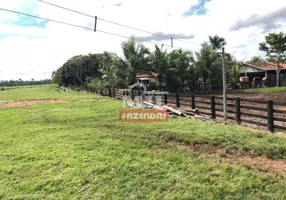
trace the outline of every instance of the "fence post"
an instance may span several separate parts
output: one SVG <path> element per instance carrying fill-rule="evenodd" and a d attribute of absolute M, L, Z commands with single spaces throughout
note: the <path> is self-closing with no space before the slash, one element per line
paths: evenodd
<path fill-rule="evenodd" d="M 235 102 L 236 116 L 236 122 L 239 123 L 241 122 L 241 111 L 240 98 L 236 98 Z"/>
<path fill-rule="evenodd" d="M 268 129 L 270 132 L 274 132 L 274 121 L 273 106 L 273 101 L 268 101 L 267 103 L 267 107 L 268 123 Z"/>
<path fill-rule="evenodd" d="M 108 96 L 111 97 L 112 97 L 111 88 L 108 88 Z"/>
<path fill-rule="evenodd" d="M 195 98 L 193 94 L 191 97 L 192 109 L 195 109 Z"/>
<path fill-rule="evenodd" d="M 152 94 L 154 95 L 152 96 L 153 98 L 153 102 L 155 106 L 157 103 L 157 98 L 156 94 Z"/>
<path fill-rule="evenodd" d="M 116 93 L 115 88 L 112 89 L 113 93 L 113 98 L 116 98 Z"/>
<path fill-rule="evenodd" d="M 134 94 L 134 90 L 131 90 L 131 97 L 132 101 L 134 101 L 135 95 Z"/>
<path fill-rule="evenodd" d="M 168 103 L 168 98 L 167 94 L 164 94 L 164 104 L 167 105 Z"/>
<path fill-rule="evenodd" d="M 216 119 L 216 114 L 215 101 L 215 97 L 213 96 L 211 96 L 211 111 L 212 119 Z"/>
<path fill-rule="evenodd" d="M 179 93 L 177 91 L 176 96 L 176 106 L 179 107 L 180 107 L 179 97 Z"/>

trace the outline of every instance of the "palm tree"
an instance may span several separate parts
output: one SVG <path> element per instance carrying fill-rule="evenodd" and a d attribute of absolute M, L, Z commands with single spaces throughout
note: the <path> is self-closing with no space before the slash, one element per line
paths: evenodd
<path fill-rule="evenodd" d="M 211 37 L 213 36 L 209 36 L 209 41 L 211 45 L 214 50 L 218 50 L 220 49 L 227 44 L 224 38 L 222 37 L 220 37 L 216 35 L 215 36 Z"/>
<path fill-rule="evenodd" d="M 119 64 L 120 64 L 122 69 L 123 67 L 126 71 L 126 75 L 127 75 L 130 82 L 131 83 L 135 83 L 136 81 L 136 77 L 137 73 L 146 73 L 146 69 L 148 66 L 148 56 L 150 53 L 149 49 L 144 46 L 145 45 L 140 44 L 136 44 L 134 37 L 132 37 L 132 38 L 126 41 L 121 44 L 122 50 L 123 50 L 124 58 L 119 60 Z"/>
<path fill-rule="evenodd" d="M 177 74 L 180 80 L 180 83 L 183 85 L 188 77 L 189 73 L 188 73 L 191 69 L 193 65 L 191 64 L 195 61 L 194 60 L 192 52 L 188 51 L 184 51 L 181 49 L 177 49 L 179 50 L 175 50 L 172 52 L 170 53 L 174 55 L 173 58 L 176 58 L 173 61 L 177 69 Z"/>
<path fill-rule="evenodd" d="M 179 50 L 174 50 L 169 54 L 168 59 L 168 65 L 167 74 L 169 85 L 176 87 L 180 85 L 183 85 L 190 76 L 190 73 L 189 73 L 192 69 L 194 60 L 192 52 L 188 51 L 184 51 L 181 49 L 177 49 Z"/>
<path fill-rule="evenodd" d="M 162 82 L 165 80 L 166 74 L 166 72 L 168 68 L 168 54 L 167 50 L 163 50 L 163 44 L 162 44 L 160 49 L 156 44 L 155 47 L 155 51 L 150 55 L 151 65 L 151 71 L 157 74 L 159 84 L 159 88 L 160 90 L 162 86 Z"/>
<path fill-rule="evenodd" d="M 102 79 L 103 81 L 105 86 L 108 86 L 113 88 L 116 84 L 117 78 L 118 78 L 117 73 L 117 68 L 116 63 L 117 65 L 117 60 L 112 54 L 108 52 L 104 52 L 101 59 L 100 64 L 100 68 L 99 70 L 102 74 Z"/>
<path fill-rule="evenodd" d="M 198 73 L 199 71 L 200 78 L 202 78 L 205 85 L 209 80 L 211 82 L 217 80 L 215 81 L 220 81 L 221 79 L 221 60 L 220 55 L 214 52 L 213 50 L 213 46 L 208 43 L 203 43 L 201 48 L 200 53 L 196 53 L 196 59 L 197 57 L 196 66 L 198 69 Z"/>
<path fill-rule="evenodd" d="M 238 83 L 239 81 L 240 76 L 239 67 L 240 66 L 236 65 L 234 67 L 233 65 L 229 73 L 230 78 L 233 83 Z"/>

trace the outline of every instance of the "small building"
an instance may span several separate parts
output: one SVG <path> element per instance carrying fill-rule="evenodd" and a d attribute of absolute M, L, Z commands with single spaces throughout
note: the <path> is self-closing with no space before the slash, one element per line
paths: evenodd
<path fill-rule="evenodd" d="M 153 84 L 157 85 L 157 77 L 158 75 L 154 73 L 150 74 L 137 74 L 137 77 L 136 75 L 137 82 L 141 83 L 147 86 L 151 85 L 149 84 Z"/>
<path fill-rule="evenodd" d="M 269 87 L 273 87 L 277 85 L 277 74 L 276 69 L 277 71 L 277 66 L 275 63 L 267 62 L 248 62 L 246 63 L 242 63 L 239 68 L 240 76 L 248 76 L 249 78 L 249 85 L 251 88 L 251 83 L 255 77 L 259 77 L 262 79 L 261 80 L 266 77 L 266 79 L 265 86 Z M 280 64 L 281 68 L 280 73 L 279 71 L 280 79 L 280 86 L 286 86 L 286 63 L 282 63 L 284 64 Z"/>

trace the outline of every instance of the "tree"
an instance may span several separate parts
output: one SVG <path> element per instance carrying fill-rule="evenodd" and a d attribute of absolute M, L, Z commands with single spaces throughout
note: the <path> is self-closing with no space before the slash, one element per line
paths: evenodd
<path fill-rule="evenodd" d="M 96 78 L 91 79 L 88 83 L 88 87 L 91 88 L 91 92 L 94 93 L 98 93 L 98 91 L 104 87 L 104 84 L 101 78 L 98 77 Z"/>
<path fill-rule="evenodd" d="M 53 82 L 61 86 L 70 87 L 68 86 L 74 87 L 78 87 L 83 88 L 87 86 L 88 80 L 86 79 L 91 79 L 100 76 L 101 74 L 99 71 L 99 63 L 101 55 L 99 54 L 89 54 L 87 55 L 80 55 L 74 56 L 71 58 L 52 74 L 52 78 Z"/>
<path fill-rule="evenodd" d="M 263 62 L 264 60 L 259 56 L 253 56 L 250 60 L 249 62 Z"/>
<path fill-rule="evenodd" d="M 135 83 L 136 81 L 136 75 L 139 73 L 145 73 L 147 72 L 146 68 L 148 67 L 148 63 L 149 59 L 148 57 L 150 53 L 149 49 L 144 46 L 144 45 L 136 43 L 134 37 L 132 37 L 132 38 L 126 41 L 121 44 L 122 50 L 123 50 L 124 58 L 119 60 L 119 64 L 121 65 L 121 70 L 123 67 L 123 71 L 125 69 L 126 74 L 131 84 Z"/>
<path fill-rule="evenodd" d="M 19 80 L 1 81 L 0 82 L 0 86 L 19 86 L 36 85 L 41 85 L 50 84 L 51 82 L 52 81 L 48 79 L 40 80 L 35 80 L 33 79 L 29 81 L 25 81 L 21 79 L 17 79 Z M 1 92 L 1 87 L 0 90 Z"/>
<path fill-rule="evenodd" d="M 156 44 L 155 47 L 155 51 L 151 53 L 150 57 L 151 65 L 151 72 L 156 73 L 158 78 L 159 86 L 160 90 L 162 86 L 162 82 L 165 80 L 166 76 L 166 72 L 168 68 L 168 54 L 166 50 L 163 50 L 163 44 L 160 49 Z"/>
<path fill-rule="evenodd" d="M 221 56 L 219 52 L 217 51 L 219 50 L 227 44 L 224 38 L 217 35 L 213 36 L 209 36 L 209 42 L 203 43 L 200 52 L 196 54 L 196 65 L 198 76 L 199 78 L 203 80 L 204 84 L 211 83 L 209 84 L 220 83 L 222 80 L 222 70 L 221 66 L 222 66 Z M 226 55 L 226 66 L 230 66 L 236 63 L 236 60 L 230 55 Z"/>
<path fill-rule="evenodd" d="M 275 63 L 276 63 L 277 67 L 276 71 L 277 75 L 277 87 L 279 87 L 280 83 L 280 72 L 281 68 L 280 64 L 286 62 L 286 34 L 285 34 L 282 32 L 281 32 L 277 34 L 275 33 L 270 33 L 266 36 L 265 37 L 265 42 L 260 43 L 259 46 L 259 50 L 266 52 L 266 56 L 268 61 Z"/>
<path fill-rule="evenodd" d="M 182 85 L 190 78 L 190 73 L 188 73 L 192 71 L 193 64 L 194 62 L 193 53 L 189 51 L 184 51 L 181 49 L 177 49 L 179 50 L 174 50 L 170 53 L 169 58 L 169 66 L 170 68 L 168 70 L 175 75 L 178 82 Z"/>
<path fill-rule="evenodd" d="M 215 82 L 219 81 L 220 83 L 222 78 L 221 65 L 221 58 L 219 54 L 213 51 L 213 46 L 208 43 L 204 43 L 199 53 L 196 53 L 196 59 L 197 57 L 196 64 L 197 70 L 199 74 L 199 76 L 203 81 L 205 85 L 209 80 L 209 83 Z"/>
<path fill-rule="evenodd" d="M 117 75 L 117 67 L 116 65 L 118 60 L 114 57 L 113 56 L 112 54 L 108 52 L 104 52 L 104 53 L 102 56 L 100 63 L 100 68 L 99 70 L 102 74 L 102 79 L 104 83 L 104 86 L 112 87 L 113 88 L 115 87 L 118 76 Z"/>
<path fill-rule="evenodd" d="M 209 41 L 211 45 L 214 50 L 218 50 L 220 49 L 227 44 L 224 38 L 222 37 L 220 37 L 216 35 L 214 36 L 209 36 Z"/>
<path fill-rule="evenodd" d="M 232 66 L 229 74 L 230 78 L 233 83 L 238 83 L 239 81 L 240 75 L 239 70 L 239 66 L 235 65 L 236 66 Z"/>

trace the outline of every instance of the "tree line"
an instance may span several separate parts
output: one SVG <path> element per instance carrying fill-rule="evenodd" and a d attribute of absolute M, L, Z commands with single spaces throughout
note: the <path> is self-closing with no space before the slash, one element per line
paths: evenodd
<path fill-rule="evenodd" d="M 51 80 L 49 79 L 40 80 L 36 80 L 34 79 L 25 81 L 21 79 L 17 79 L 19 80 L 1 81 L 0 82 L 0 86 L 5 87 L 15 86 L 19 86 L 36 85 L 41 85 L 50 84 L 51 82 Z"/>
<path fill-rule="evenodd" d="M 106 52 L 98 54 L 78 55 L 71 58 L 52 74 L 52 81 L 60 86 L 81 88 L 92 87 L 98 88 L 103 87 L 125 87 L 136 82 L 136 76 L 139 74 L 148 74 L 151 76 L 156 74 L 158 83 L 157 88 L 165 87 L 172 88 L 178 88 L 184 85 L 193 85 L 198 83 L 211 84 L 217 84 L 221 83 L 222 76 L 221 67 L 222 63 L 220 49 L 227 44 L 224 38 L 215 35 L 209 37 L 209 41 L 202 44 L 199 52 L 193 52 L 180 49 L 173 50 L 169 53 L 163 45 L 159 46 L 155 45 L 155 51 L 151 51 L 141 43 L 137 43 L 134 38 L 122 42 L 121 46 L 124 56 L 120 57 L 114 53 Z M 234 66 L 238 63 L 232 55 L 226 55 L 227 66 Z M 231 68 L 229 68 L 228 72 L 231 77 Z"/>
<path fill-rule="evenodd" d="M 136 76 L 139 74 L 148 74 L 152 77 L 155 73 L 158 85 L 152 85 L 158 89 L 165 87 L 172 89 L 177 89 L 185 85 L 195 85 L 199 83 L 206 84 L 221 84 L 222 80 L 222 69 L 221 48 L 227 44 L 224 38 L 216 36 L 209 36 L 209 40 L 201 45 L 199 52 L 193 52 L 180 49 L 173 50 L 169 52 L 163 45 L 159 46 L 155 45 L 155 50 L 151 51 L 141 43 L 137 43 L 133 37 L 126 41 L 122 42 L 121 46 L 124 57 L 120 57 L 114 53 L 109 52 L 105 52 L 97 54 L 78 55 L 71 58 L 52 74 L 52 81 L 60 86 L 82 88 L 80 89 L 109 87 L 126 88 L 127 86 L 136 82 Z M 227 77 L 230 82 L 239 82 L 239 62 L 231 54 L 226 54 L 225 58 L 227 69 Z M 271 36 L 266 36 L 266 42 L 260 44 L 259 49 L 266 52 L 268 57 L 273 61 L 275 52 L 270 48 L 274 45 L 268 43 L 274 41 L 270 39 L 277 36 L 269 34 Z M 253 62 L 261 61 L 260 57 L 254 57 Z M 280 37 L 285 36 L 281 32 Z M 281 38 L 274 46 L 279 42 L 281 43 Z"/>

